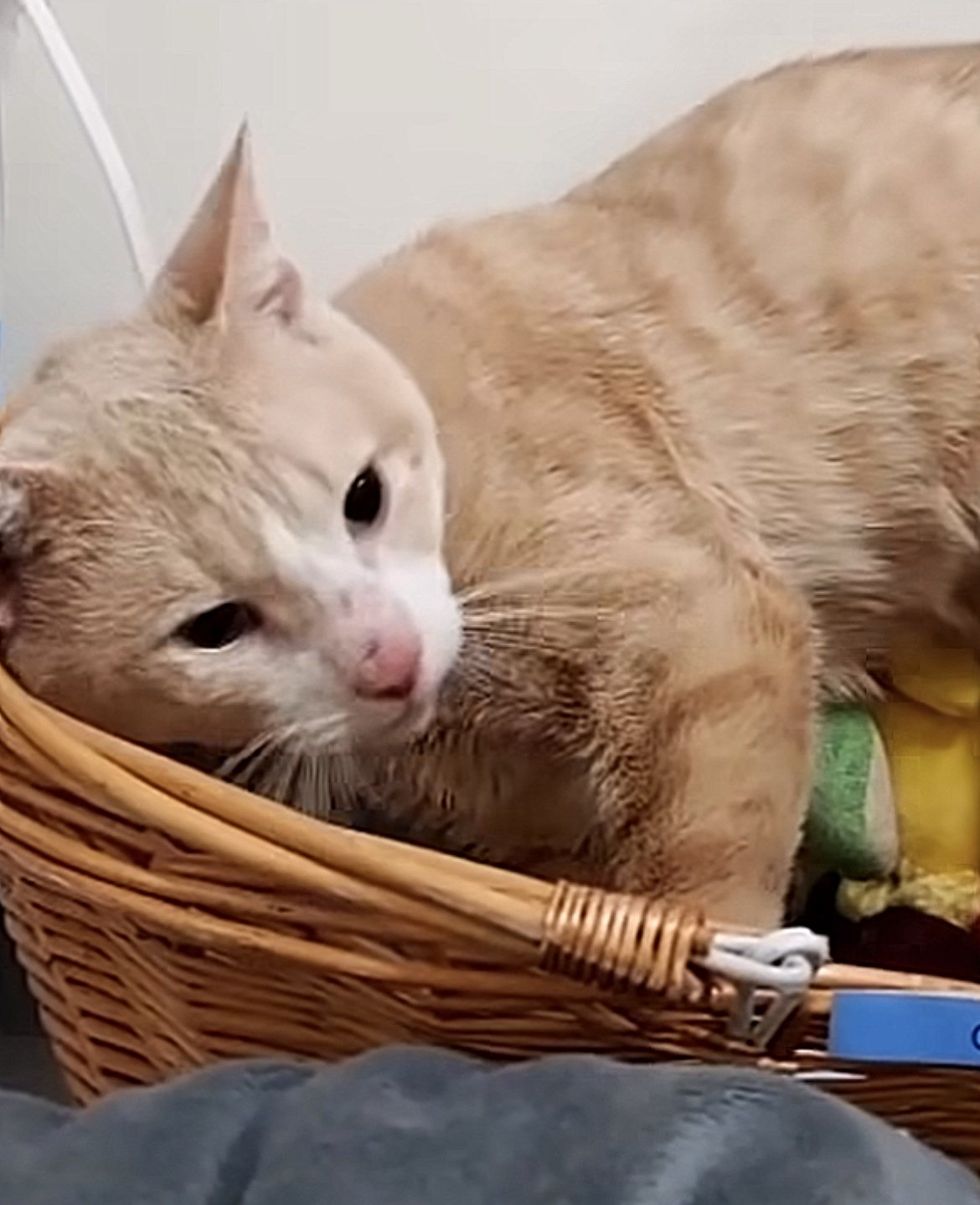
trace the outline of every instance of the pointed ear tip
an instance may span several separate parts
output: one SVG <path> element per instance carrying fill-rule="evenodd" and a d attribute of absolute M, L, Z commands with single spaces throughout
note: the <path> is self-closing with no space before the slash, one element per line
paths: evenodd
<path fill-rule="evenodd" d="M 238 127 L 225 161 L 225 170 L 237 174 L 243 171 L 248 172 L 252 165 L 251 134 L 248 119 L 244 118 Z"/>
<path fill-rule="evenodd" d="M 253 156 L 253 138 L 250 120 L 246 114 L 240 123 L 236 133 L 234 145 L 236 157 L 246 163 L 250 163 Z"/>

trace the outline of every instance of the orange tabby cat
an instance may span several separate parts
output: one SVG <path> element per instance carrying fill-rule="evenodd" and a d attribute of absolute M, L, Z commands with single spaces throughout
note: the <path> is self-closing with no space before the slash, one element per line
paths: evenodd
<path fill-rule="evenodd" d="M 283 739 L 308 753 L 339 748 L 354 756 L 344 775 L 416 826 L 489 858 L 698 902 L 724 920 L 763 925 L 778 922 L 807 797 L 816 692 L 866 691 L 890 644 L 929 627 L 980 648 L 980 47 L 856 54 L 788 67 L 726 91 L 557 203 L 435 231 L 366 274 L 324 308 L 273 250 L 243 149 L 236 150 L 140 314 L 56 351 L 19 398 L 0 441 L 7 578 L 7 659 L 30 687 L 72 711 L 146 742 L 195 740 L 225 749 Z"/>

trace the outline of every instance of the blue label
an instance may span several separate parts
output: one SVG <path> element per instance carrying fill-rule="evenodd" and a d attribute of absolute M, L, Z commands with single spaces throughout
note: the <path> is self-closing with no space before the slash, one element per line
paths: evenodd
<path fill-rule="evenodd" d="M 902 992 L 841 991 L 835 993 L 831 1010 L 829 1052 L 839 1058 L 860 1061 L 907 1063 L 927 1063 L 980 1067 L 980 996 L 930 995 Z"/>

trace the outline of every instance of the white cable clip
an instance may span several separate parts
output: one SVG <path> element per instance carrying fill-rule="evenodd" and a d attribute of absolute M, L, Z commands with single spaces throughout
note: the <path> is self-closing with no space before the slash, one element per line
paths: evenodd
<path fill-rule="evenodd" d="M 788 928 L 760 936 L 717 934 L 712 941 L 709 951 L 700 961 L 706 969 L 729 980 L 737 989 L 729 1023 L 729 1034 L 759 1049 L 765 1049 L 774 1036 L 803 1000 L 818 969 L 830 959 L 828 940 L 805 928 Z"/>

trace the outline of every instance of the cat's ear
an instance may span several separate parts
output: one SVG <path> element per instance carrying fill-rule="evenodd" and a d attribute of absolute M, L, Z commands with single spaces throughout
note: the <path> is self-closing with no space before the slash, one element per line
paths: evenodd
<path fill-rule="evenodd" d="M 11 629 L 14 621 L 14 603 L 20 567 L 36 548 L 38 541 L 37 525 L 33 522 L 40 501 L 50 492 L 54 482 L 54 475 L 44 466 L 0 463 L 0 637 Z"/>
<path fill-rule="evenodd" d="M 303 305 L 303 284 L 298 270 L 276 249 L 267 218 L 257 190 L 247 127 L 243 125 L 215 180 L 151 289 L 149 300 L 151 308 L 162 315 L 173 314 L 193 324 L 242 316 L 268 316 L 288 325 L 298 320 Z"/>

